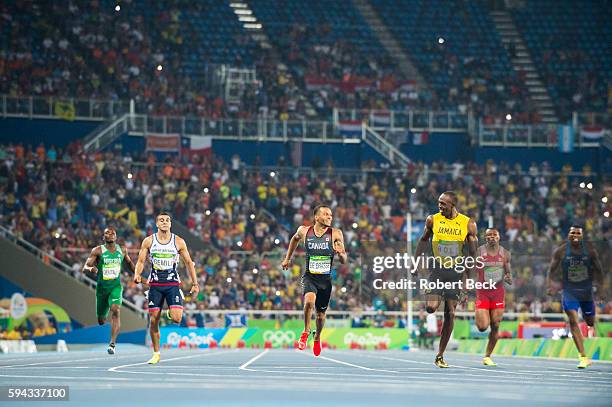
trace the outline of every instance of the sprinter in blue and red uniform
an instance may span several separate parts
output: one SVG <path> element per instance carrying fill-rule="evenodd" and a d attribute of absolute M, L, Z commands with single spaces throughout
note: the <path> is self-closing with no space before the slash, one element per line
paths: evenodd
<path fill-rule="evenodd" d="M 579 361 L 578 368 L 583 369 L 593 364 L 585 354 L 582 333 L 579 326 L 578 309 L 582 310 L 583 319 L 589 327 L 593 327 L 595 322 L 594 283 L 603 290 L 603 279 L 602 266 L 597 253 L 591 244 L 584 242 L 583 228 L 575 225 L 570 227 L 568 235 L 568 240 L 555 250 L 551 263 L 548 278 L 548 294 L 552 295 L 558 287 L 553 281 L 561 282 L 563 308 L 568 317 L 573 340 L 579 353 Z"/>
<path fill-rule="evenodd" d="M 326 312 L 328 307 L 332 289 L 331 272 L 334 257 L 337 253 L 340 263 L 345 264 L 347 260 L 342 232 L 338 229 L 332 228 L 332 213 L 331 208 L 325 205 L 317 205 L 313 211 L 315 221 L 313 226 L 300 226 L 290 242 L 286 256 L 281 265 L 284 270 L 288 269 L 293 254 L 299 243 L 304 242 L 306 253 L 306 268 L 302 278 L 304 297 L 304 330 L 298 342 L 298 349 L 305 350 L 310 332 L 310 322 L 313 308 L 316 308 L 316 330 L 314 335 L 313 352 L 315 356 L 319 356 L 321 352 L 320 336 L 324 326 Z"/>

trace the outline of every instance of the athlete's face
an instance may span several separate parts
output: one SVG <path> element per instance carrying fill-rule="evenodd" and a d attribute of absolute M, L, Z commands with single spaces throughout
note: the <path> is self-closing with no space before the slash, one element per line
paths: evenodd
<path fill-rule="evenodd" d="M 171 220 L 169 216 L 165 215 L 161 215 L 157 217 L 156 225 L 159 230 L 165 232 L 169 231 L 171 227 Z"/>
<path fill-rule="evenodd" d="M 326 227 L 331 227 L 332 221 L 333 220 L 332 213 L 331 209 L 329 208 L 323 207 L 325 208 L 320 208 L 316 216 L 315 217 L 315 221 Z"/>
<path fill-rule="evenodd" d="M 485 233 L 485 239 L 487 244 L 492 247 L 499 243 L 500 239 L 500 236 L 498 231 L 493 229 L 487 229 Z"/>
<path fill-rule="evenodd" d="M 445 217 L 450 218 L 452 215 L 452 211 L 454 207 L 452 200 L 449 196 L 443 194 L 439 196 L 438 203 L 438 207 L 441 214 Z"/>
<path fill-rule="evenodd" d="M 116 241 L 117 235 L 116 237 L 116 232 L 114 229 L 110 228 L 106 228 L 104 231 L 104 239 L 106 243 L 113 243 Z"/>
<path fill-rule="evenodd" d="M 571 242 L 579 242 L 583 240 L 583 232 L 582 228 L 576 228 L 572 227 L 569 232 L 568 235 L 568 240 Z"/>

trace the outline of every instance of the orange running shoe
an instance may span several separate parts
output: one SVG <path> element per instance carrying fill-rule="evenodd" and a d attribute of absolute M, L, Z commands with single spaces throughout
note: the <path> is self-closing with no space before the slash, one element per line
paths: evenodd
<path fill-rule="evenodd" d="M 315 340 L 313 344 L 313 353 L 315 356 L 319 356 L 321 353 L 321 344 L 320 340 Z"/>
<path fill-rule="evenodd" d="M 303 350 L 306 348 L 309 335 L 310 335 L 310 332 L 306 331 L 303 331 L 298 341 L 298 348 L 299 350 Z"/>

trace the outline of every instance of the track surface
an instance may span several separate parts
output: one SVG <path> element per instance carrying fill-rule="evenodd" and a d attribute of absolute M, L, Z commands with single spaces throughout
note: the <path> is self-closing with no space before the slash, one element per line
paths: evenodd
<path fill-rule="evenodd" d="M 510 357 L 494 357 L 499 366 L 489 369 L 481 365 L 479 356 L 448 352 L 446 359 L 452 368 L 442 369 L 433 366 L 433 352 L 379 351 L 326 351 L 316 360 L 309 351 L 245 349 L 239 350 L 174 350 L 162 352 L 162 362 L 157 365 L 146 365 L 150 352 L 143 348 L 134 346 L 118 346 L 118 354 L 109 357 L 101 347 L 93 351 L 72 351 L 68 353 L 43 353 L 24 355 L 0 355 L 0 385 L 69 385 L 71 405 L 119 406 L 124 405 L 171 406 L 325 406 L 468 406 L 472 407 L 487 406 L 612 406 L 612 363 L 598 362 L 582 372 L 576 369 L 576 361 Z M 34 406 L 44 404 L 11 402 L 1 404 Z M 60 401 L 43 405 L 67 405 Z"/>

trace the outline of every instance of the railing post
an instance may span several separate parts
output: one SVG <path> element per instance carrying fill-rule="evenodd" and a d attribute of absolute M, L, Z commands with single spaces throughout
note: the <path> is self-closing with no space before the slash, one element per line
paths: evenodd
<path fill-rule="evenodd" d="M 283 138 L 286 143 L 287 140 L 287 120 L 282 120 L 283 126 Z"/>
<path fill-rule="evenodd" d="M 239 119 L 238 124 L 238 136 L 239 140 L 242 140 L 243 130 L 243 119 Z"/>
<path fill-rule="evenodd" d="M 390 126 L 393 131 L 395 128 L 395 112 L 396 111 L 392 110 L 390 112 Z"/>
<path fill-rule="evenodd" d="M 205 127 L 205 119 L 203 118 L 201 118 L 200 132 L 201 136 L 205 136 L 206 132 Z"/>
<path fill-rule="evenodd" d="M 29 100 L 29 118 L 32 119 L 33 115 L 33 99 L 30 95 Z"/>
<path fill-rule="evenodd" d="M 507 142 L 507 138 L 508 126 L 506 123 L 503 128 L 503 146 L 506 147 Z"/>
<path fill-rule="evenodd" d="M 335 126 L 337 126 L 339 121 L 339 111 L 337 107 L 334 107 L 333 112 L 332 119 L 334 127 Z"/>
<path fill-rule="evenodd" d="M 182 116 L 181 130 L 181 134 L 184 136 L 186 133 L 186 120 L 185 116 Z"/>
<path fill-rule="evenodd" d="M 433 111 L 430 110 L 428 114 L 428 127 L 429 127 L 428 131 L 431 132 L 433 128 Z"/>
<path fill-rule="evenodd" d="M 164 115 L 162 121 L 163 125 L 162 128 L 163 134 L 167 134 L 167 116 Z"/>
<path fill-rule="evenodd" d="M 326 122 L 322 122 L 322 137 L 324 141 L 325 142 L 327 138 L 327 129 L 328 123 Z"/>
<path fill-rule="evenodd" d="M 303 118 L 302 121 L 302 140 L 306 139 L 307 137 L 307 127 L 306 122 Z"/>

